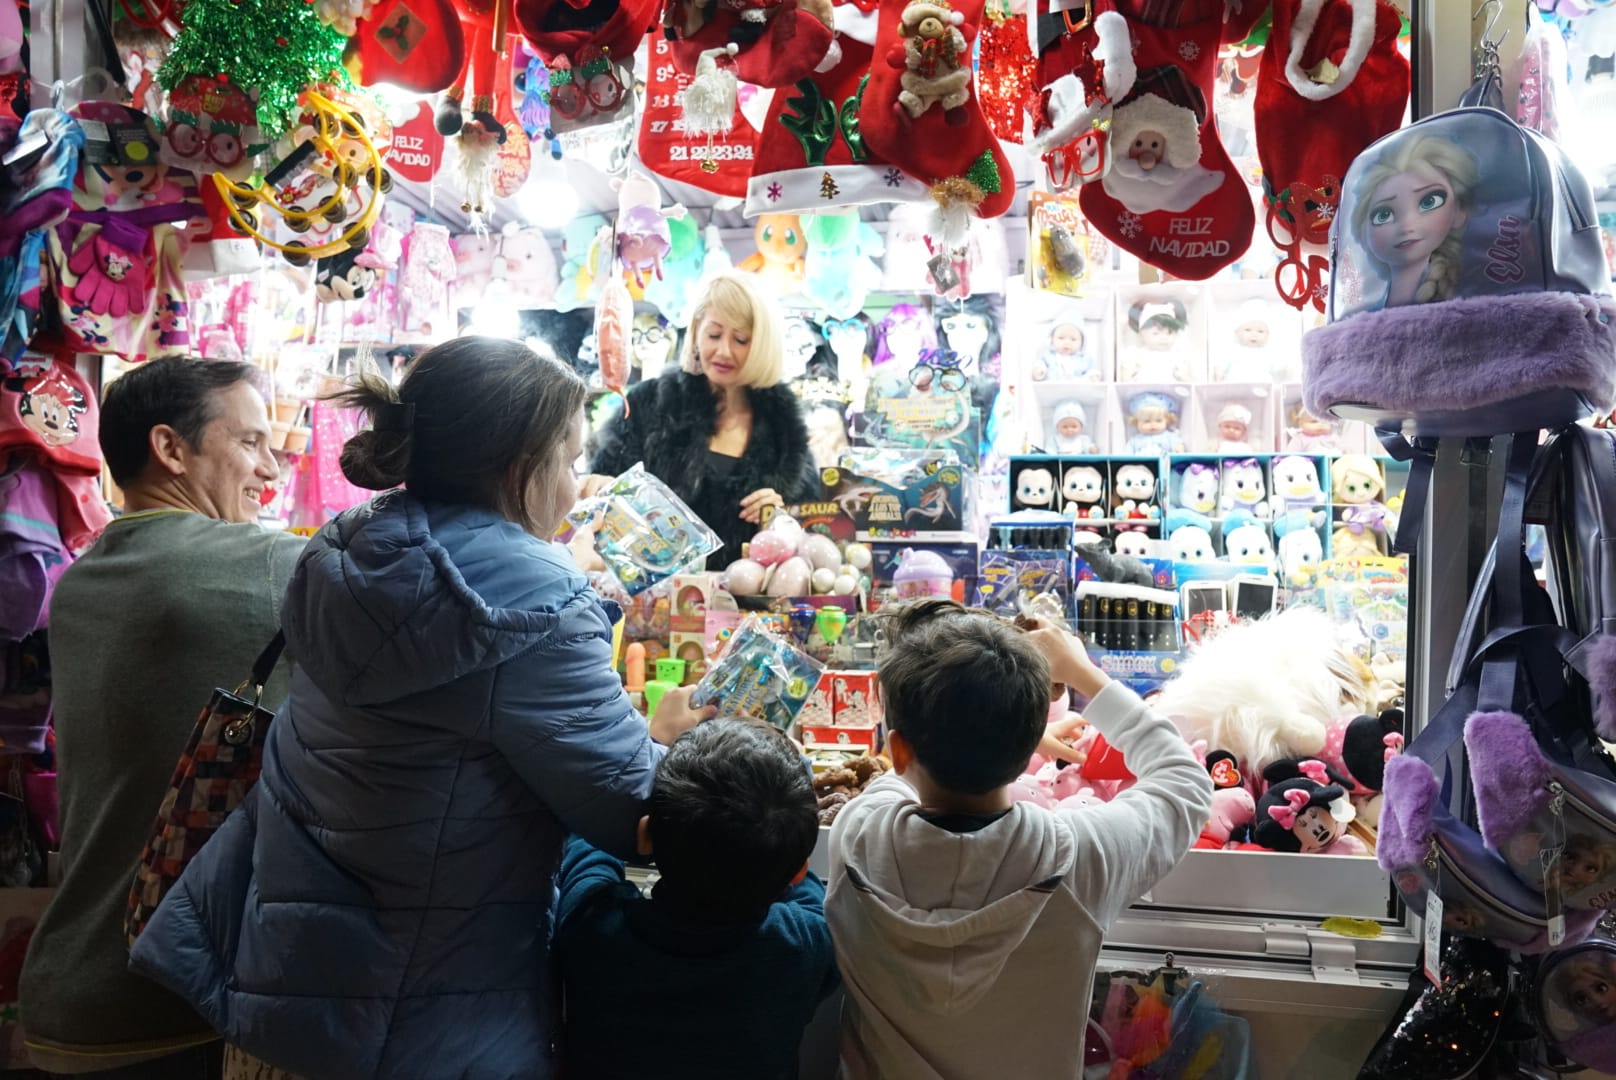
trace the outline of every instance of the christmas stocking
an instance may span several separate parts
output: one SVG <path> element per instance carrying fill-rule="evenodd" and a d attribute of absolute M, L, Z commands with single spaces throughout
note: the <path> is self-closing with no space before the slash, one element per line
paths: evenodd
<path fill-rule="evenodd" d="M 828 0 L 766 0 L 757 3 L 746 0 L 720 5 L 697 4 L 687 1 L 667 6 L 665 34 L 675 63 L 685 74 L 697 74 L 699 57 L 705 52 L 734 45 L 732 72 L 739 81 L 765 87 L 788 86 L 809 76 L 833 56 L 832 7 Z M 711 9 L 711 18 L 702 14 Z"/>
<path fill-rule="evenodd" d="M 866 86 L 858 110 L 859 125 L 868 147 L 926 185 L 940 212 L 927 233 L 938 247 L 950 251 L 965 245 L 972 215 L 989 218 L 1006 212 L 1014 198 L 1014 181 L 1008 162 L 981 109 L 972 81 L 971 48 L 981 24 L 984 0 L 881 0 L 877 40 Z"/>
<path fill-rule="evenodd" d="M 1274 0 L 1272 25 L 1257 78 L 1255 126 L 1265 191 L 1267 232 L 1288 257 L 1274 280 L 1281 296 L 1298 309 L 1311 299 L 1323 311 L 1322 264 L 1313 260 L 1314 272 L 1302 268 L 1305 247 L 1321 256 L 1340 197 L 1340 183 L 1353 159 L 1371 143 L 1400 125 L 1410 92 L 1410 67 L 1396 46 L 1402 18 L 1387 0 Z"/>
<path fill-rule="evenodd" d="M 1132 88 L 1114 104 L 1109 136 L 1111 165 L 1101 182 L 1084 185 L 1080 197 L 1081 210 L 1098 232 L 1147 263 L 1184 280 L 1203 280 L 1240 257 L 1249 246 L 1255 219 L 1251 196 L 1218 138 L 1212 108 L 1212 92 L 1219 44 L 1243 39 L 1260 13 L 1260 4 L 1244 4 L 1243 14 L 1225 22 L 1223 0 L 1121 0 L 1114 8 L 1127 20 L 1135 43 L 1134 62 L 1138 76 Z"/>
<path fill-rule="evenodd" d="M 759 140 L 756 163 L 749 181 L 745 211 L 748 217 L 766 213 L 794 213 L 854 205 L 929 201 L 929 183 L 909 174 L 874 149 L 863 135 L 860 102 L 873 78 L 872 61 L 877 24 L 875 0 L 855 0 L 835 6 L 836 46 L 830 55 L 837 61 L 825 71 L 817 71 L 791 85 L 776 89 Z"/>

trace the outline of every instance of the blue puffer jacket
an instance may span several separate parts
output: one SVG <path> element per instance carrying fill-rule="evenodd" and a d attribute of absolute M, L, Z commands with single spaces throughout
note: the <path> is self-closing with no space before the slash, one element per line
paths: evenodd
<path fill-rule="evenodd" d="M 260 783 L 185 871 L 136 944 L 131 966 L 185 996 L 232 1044 L 311 1080 L 544 1080 L 555 1073 L 558 984 L 549 970 L 555 875 L 569 830 L 619 854 L 632 853 L 635 829 L 660 753 L 610 667 L 610 617 L 560 546 L 533 539 L 492 512 L 432 505 L 396 492 L 340 516 L 313 539 L 289 586 L 282 619 L 295 667 L 290 698 L 271 728 Z"/>

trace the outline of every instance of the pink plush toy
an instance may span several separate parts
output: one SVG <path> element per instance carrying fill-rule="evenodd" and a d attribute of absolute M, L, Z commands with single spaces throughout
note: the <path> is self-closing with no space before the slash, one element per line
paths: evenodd
<path fill-rule="evenodd" d="M 484 233 L 469 233 L 453 237 L 452 244 L 456 267 L 451 295 L 453 307 L 457 309 L 475 308 L 489 288 L 498 251 L 499 240 L 495 235 Z"/>
<path fill-rule="evenodd" d="M 1046 809 L 1054 808 L 1055 803 L 1048 792 L 1032 777 L 1024 775 L 1012 782 L 1008 789 L 1008 794 L 1013 802 L 1030 802 Z"/>
<path fill-rule="evenodd" d="M 553 304 L 559 281 L 559 276 L 553 251 L 542 230 L 535 227 L 510 228 L 503 234 L 493 269 L 495 276 L 503 277 L 509 285 L 512 296 L 520 309 L 527 310 L 549 307 Z"/>
<path fill-rule="evenodd" d="M 1216 790 L 1213 794 L 1213 807 L 1210 821 L 1203 829 L 1194 847 L 1200 849 L 1222 849 L 1228 844 L 1237 832 L 1250 825 L 1255 818 L 1256 804 L 1250 792 L 1241 786 Z"/>
<path fill-rule="evenodd" d="M 667 210 L 661 209 L 662 195 L 654 180 L 641 173 L 631 171 L 625 179 L 612 182 L 620 197 L 617 224 L 617 254 L 625 270 L 633 274 L 636 286 L 643 290 L 646 284 L 646 272 L 651 271 L 658 280 L 662 278 L 661 260 L 672 250 L 671 232 L 667 223 L 668 218 L 683 218 L 687 210 L 677 204 Z"/>

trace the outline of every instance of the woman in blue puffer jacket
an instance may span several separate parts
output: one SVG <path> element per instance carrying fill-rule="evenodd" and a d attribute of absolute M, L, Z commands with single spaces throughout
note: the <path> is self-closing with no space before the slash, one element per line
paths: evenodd
<path fill-rule="evenodd" d="M 386 493 L 323 527 L 299 563 L 281 610 L 293 674 L 291 694 L 269 733 L 261 779 L 241 807 L 195 858 L 136 943 L 131 966 L 187 998 L 234 1049 L 309 1080 L 542 1080 L 555 1073 L 559 988 L 549 969 L 554 884 L 563 842 L 569 832 L 628 857 L 662 747 L 698 720 L 685 693 L 668 696 L 649 726 L 632 708 L 611 665 L 611 618 L 563 546 L 547 541 L 575 501 L 585 387 L 572 371 L 511 341 L 464 337 L 422 353 L 397 391 L 380 379 L 366 380 L 345 399 L 369 412 L 374 426 L 344 447 L 341 466 L 351 481 Z"/>

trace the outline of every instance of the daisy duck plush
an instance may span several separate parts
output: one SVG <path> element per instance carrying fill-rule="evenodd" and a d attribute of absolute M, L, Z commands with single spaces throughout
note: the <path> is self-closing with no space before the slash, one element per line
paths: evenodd
<path fill-rule="evenodd" d="M 1224 511 L 1244 511 L 1259 520 L 1266 520 L 1271 516 L 1262 466 L 1255 457 L 1226 461 L 1222 474 L 1222 487 L 1221 506 Z"/>
<path fill-rule="evenodd" d="M 1193 462 L 1183 466 L 1179 471 L 1176 505 L 1200 515 L 1209 515 L 1217 512 L 1220 480 L 1216 464 Z"/>
<path fill-rule="evenodd" d="M 1328 500 L 1320 485 L 1318 470 L 1311 458 L 1288 455 L 1274 459 L 1272 464 L 1273 500 L 1276 517 L 1300 511 L 1314 527 L 1324 524 L 1325 516 L 1322 508 Z"/>

